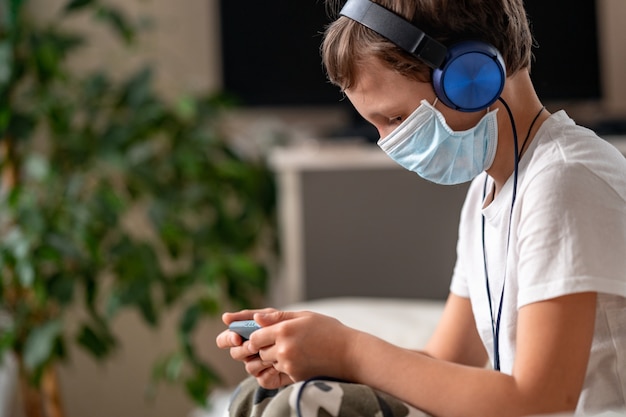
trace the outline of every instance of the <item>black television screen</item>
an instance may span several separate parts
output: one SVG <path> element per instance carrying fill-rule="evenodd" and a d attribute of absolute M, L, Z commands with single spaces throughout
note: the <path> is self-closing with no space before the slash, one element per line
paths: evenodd
<path fill-rule="evenodd" d="M 525 0 L 526 8 L 537 46 L 533 50 L 535 58 L 531 70 L 531 76 L 541 100 L 592 100 L 601 98 L 601 84 L 596 5 L 596 1 L 542 0 Z"/>
<path fill-rule="evenodd" d="M 319 50 L 325 25 L 329 22 L 323 0 L 274 0 L 266 2 L 255 0 L 221 0 L 220 5 L 221 11 L 222 77 L 225 90 L 239 98 L 244 105 L 254 106 L 265 105 L 273 106 L 296 105 L 326 105 L 340 102 L 341 96 L 339 89 L 327 82 Z"/>
<path fill-rule="evenodd" d="M 244 106 L 313 106 L 339 104 L 343 100 L 338 89 L 327 82 L 319 53 L 322 32 L 328 20 L 323 0 L 274 0 L 270 2 L 260 2 L 256 0 L 220 0 L 223 85 L 226 91 L 238 97 Z M 535 60 L 532 69 L 532 77 L 541 100 L 591 100 L 600 98 L 601 93 L 595 1 L 574 2 L 570 0 L 525 0 L 526 6 L 538 47 L 534 49 Z"/>

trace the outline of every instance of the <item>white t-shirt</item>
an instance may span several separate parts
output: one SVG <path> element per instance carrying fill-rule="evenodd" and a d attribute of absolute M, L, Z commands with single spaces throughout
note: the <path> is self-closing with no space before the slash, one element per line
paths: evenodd
<path fill-rule="evenodd" d="M 518 189 L 515 203 L 512 210 L 513 175 L 492 202 L 483 209 L 483 188 L 487 177 L 487 194 L 494 185 L 484 172 L 472 182 L 462 211 L 457 250 L 457 261 L 450 290 L 457 295 L 470 298 L 479 333 L 493 361 L 493 339 L 484 268 L 481 217 L 485 215 L 485 240 L 487 265 L 494 317 L 497 313 L 501 298 L 503 303 L 500 328 L 500 350 L 501 371 L 511 374 L 515 357 L 518 308 L 527 304 L 579 292 L 598 291 L 596 325 L 588 370 L 577 413 L 587 413 L 601 410 L 626 408 L 626 159 L 617 149 L 588 130 L 576 124 L 562 111 L 554 114 L 543 123 L 519 164 Z"/>

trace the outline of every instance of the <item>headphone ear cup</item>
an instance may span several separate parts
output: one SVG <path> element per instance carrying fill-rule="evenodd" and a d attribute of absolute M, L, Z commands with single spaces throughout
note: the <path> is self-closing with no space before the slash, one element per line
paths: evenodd
<path fill-rule="evenodd" d="M 466 41 L 454 45 L 450 47 L 443 65 L 433 71 L 432 79 L 434 88 L 439 100 L 449 107 L 461 111 L 470 112 L 477 111 L 487 108 L 498 99 L 503 89 L 506 77 L 506 72 L 504 62 L 498 50 L 490 44 L 476 41 Z"/>

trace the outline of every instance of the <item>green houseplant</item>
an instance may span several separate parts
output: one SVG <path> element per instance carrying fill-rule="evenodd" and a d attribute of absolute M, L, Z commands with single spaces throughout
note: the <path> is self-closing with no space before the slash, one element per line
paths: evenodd
<path fill-rule="evenodd" d="M 155 367 L 154 378 L 179 381 L 199 404 L 220 378 L 196 353 L 191 337 L 199 321 L 228 307 L 251 306 L 264 291 L 270 264 L 276 252 L 274 229 L 274 184 L 264 161 L 241 157 L 220 130 L 221 115 L 232 103 L 221 95 L 187 97 L 173 104 L 161 99 L 153 87 L 151 68 L 143 68 L 122 80 L 114 80 L 105 69 L 94 73 L 76 74 L 67 67 L 68 58 L 86 42 L 83 33 L 68 32 L 64 25 L 68 15 L 89 14 L 119 35 L 120 44 L 132 42 L 138 27 L 118 10 L 96 0 L 70 0 L 55 18 L 42 23 L 30 19 L 28 10 L 36 1 L 10 0 L 0 2 L 0 316 L 0 355 L 10 350 L 18 359 L 27 415 L 61 415 L 62 411 L 54 399 L 54 366 L 68 356 L 68 345 L 76 343 L 98 359 L 104 359 L 116 348 L 117 340 L 110 327 L 120 309 L 135 308 L 149 325 L 158 326 L 161 312 L 176 305 L 182 312 L 178 329 L 180 350 L 167 354 Z M 85 318 L 76 330 L 65 326 L 67 311 L 78 307 Z"/>

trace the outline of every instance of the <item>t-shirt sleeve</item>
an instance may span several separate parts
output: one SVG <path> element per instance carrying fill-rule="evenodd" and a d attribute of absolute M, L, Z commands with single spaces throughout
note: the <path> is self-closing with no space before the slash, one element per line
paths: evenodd
<path fill-rule="evenodd" d="M 626 239 L 626 204 L 623 194 L 614 188 L 603 178 L 582 164 L 557 164 L 543 170 L 534 177 L 528 187 L 520 206 L 520 221 L 518 229 L 519 279 L 518 307 L 527 304 L 573 293 L 589 291 L 609 293 L 626 296 Z"/>

